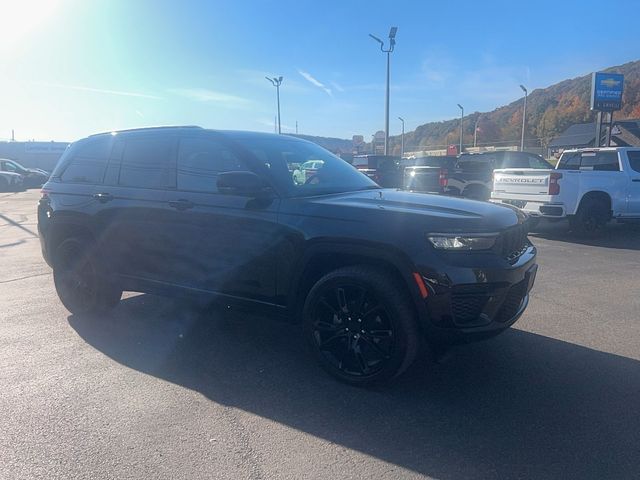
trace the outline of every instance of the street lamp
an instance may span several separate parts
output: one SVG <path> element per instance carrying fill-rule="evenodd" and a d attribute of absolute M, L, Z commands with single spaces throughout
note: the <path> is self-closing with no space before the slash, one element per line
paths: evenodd
<path fill-rule="evenodd" d="M 479 114 L 476 118 L 474 129 L 474 144 L 473 142 L 474 149 L 477 145 L 477 137 L 478 125 L 481 114 Z"/>
<path fill-rule="evenodd" d="M 385 121 L 385 133 L 384 154 L 388 156 L 389 132 L 389 115 L 390 69 L 390 53 L 393 52 L 395 45 L 395 38 L 397 31 L 397 27 L 391 27 L 389 34 L 389 48 L 385 50 L 383 41 L 370 33 L 369 36 L 380 44 L 381 51 L 387 54 L 386 84 Z"/>
<path fill-rule="evenodd" d="M 461 111 L 460 126 L 460 136 L 459 151 L 460 155 L 462 153 L 463 145 L 463 126 L 464 108 L 461 104 L 457 104 Z"/>
<path fill-rule="evenodd" d="M 278 130 L 278 134 L 281 134 L 280 105 L 279 90 L 279 88 L 282 83 L 284 77 L 281 76 L 277 77 L 269 78 L 271 77 L 264 77 L 270 82 L 271 82 L 274 87 L 276 87 L 277 95 L 277 112 Z"/>
<path fill-rule="evenodd" d="M 526 126 L 526 116 L 527 98 L 528 92 L 525 86 L 521 85 L 520 84 L 520 88 L 524 91 L 524 95 L 523 116 L 521 140 L 520 151 L 524 151 L 525 124 Z"/>
<path fill-rule="evenodd" d="M 403 118 L 402 117 L 398 117 L 402 124 L 401 144 L 401 156 L 405 155 L 404 154 L 404 140 L 405 126 L 405 122 Z"/>

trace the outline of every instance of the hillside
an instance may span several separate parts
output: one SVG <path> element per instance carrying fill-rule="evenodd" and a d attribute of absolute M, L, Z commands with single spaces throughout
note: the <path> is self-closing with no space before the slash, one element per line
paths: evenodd
<path fill-rule="evenodd" d="M 285 134 L 295 137 L 310 141 L 315 143 L 332 152 L 350 152 L 352 149 L 352 141 L 350 140 L 330 137 L 313 136 L 309 135 L 297 134 Z"/>
<path fill-rule="evenodd" d="M 560 82 L 544 89 L 537 89 L 529 93 L 527 107 L 527 128 L 525 134 L 525 145 L 531 147 L 546 146 L 552 138 L 562 132 L 569 126 L 575 123 L 592 122 L 595 116 L 589 107 L 591 83 L 591 74 Z M 473 132 L 476 119 L 480 116 L 478 124 L 478 145 L 519 145 L 522 121 L 522 101 L 521 99 L 487 113 L 475 112 L 464 117 L 464 134 L 466 146 L 471 146 L 473 141 Z M 421 148 L 441 148 L 449 144 L 457 144 L 459 140 L 459 118 L 445 121 L 433 122 L 421 125 L 411 132 L 405 134 L 405 151 Z M 625 77 L 623 100 L 623 110 L 614 113 L 614 119 L 640 118 L 640 60 L 609 68 L 604 71 L 623 73 Z M 393 154 L 400 154 L 400 136 L 394 136 L 389 139 Z"/>

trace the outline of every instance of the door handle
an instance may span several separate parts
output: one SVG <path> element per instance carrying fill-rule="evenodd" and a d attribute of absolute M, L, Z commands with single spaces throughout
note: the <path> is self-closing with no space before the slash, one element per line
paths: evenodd
<path fill-rule="evenodd" d="M 194 203 L 190 201 L 184 199 L 180 199 L 178 200 L 172 200 L 168 202 L 169 206 L 178 210 L 182 211 L 193 208 L 194 207 Z"/>
<path fill-rule="evenodd" d="M 93 198 L 97 200 L 101 203 L 106 203 L 114 199 L 113 195 L 109 193 L 103 193 L 105 192 L 101 193 L 97 193 L 93 194 Z"/>

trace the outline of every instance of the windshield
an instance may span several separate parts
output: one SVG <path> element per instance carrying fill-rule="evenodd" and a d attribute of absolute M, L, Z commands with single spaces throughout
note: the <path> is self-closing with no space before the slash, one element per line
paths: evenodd
<path fill-rule="evenodd" d="M 377 184 L 348 163 L 319 146 L 310 142 L 274 137 L 276 138 L 242 139 L 242 146 L 268 168 L 269 174 L 277 188 L 286 196 L 309 196 L 379 188 Z"/>

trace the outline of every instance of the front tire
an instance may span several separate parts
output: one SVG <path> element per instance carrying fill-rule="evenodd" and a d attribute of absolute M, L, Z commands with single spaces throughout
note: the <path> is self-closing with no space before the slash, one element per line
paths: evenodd
<path fill-rule="evenodd" d="M 414 311 L 409 295 L 381 270 L 365 266 L 352 266 L 338 269 L 326 275 L 317 282 L 308 294 L 304 307 L 303 316 L 305 331 L 313 352 L 323 369 L 341 381 L 358 386 L 384 382 L 400 375 L 414 362 L 419 349 L 420 339 Z"/>
<path fill-rule="evenodd" d="M 89 251 L 90 240 L 82 237 L 65 239 L 55 250 L 53 273 L 56 291 L 63 305 L 72 313 L 78 315 L 88 315 L 103 314 L 114 308 L 120 301 L 122 292 L 106 274 Z"/>

